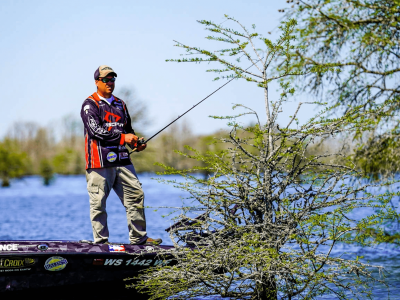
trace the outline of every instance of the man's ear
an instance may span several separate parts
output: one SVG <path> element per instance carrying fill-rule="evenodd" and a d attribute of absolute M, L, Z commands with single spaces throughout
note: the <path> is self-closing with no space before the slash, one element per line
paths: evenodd
<path fill-rule="evenodd" d="M 98 87 L 99 80 L 95 80 L 95 85 Z"/>

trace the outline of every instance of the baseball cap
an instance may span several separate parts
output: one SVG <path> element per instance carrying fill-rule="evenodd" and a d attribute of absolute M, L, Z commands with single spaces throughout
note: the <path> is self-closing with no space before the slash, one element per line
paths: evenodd
<path fill-rule="evenodd" d="M 115 75 L 113 76 L 117 77 L 117 75 L 112 68 L 106 65 L 100 65 L 96 70 L 94 74 L 94 79 L 96 80 L 100 77 L 105 77 L 109 75 Z"/>

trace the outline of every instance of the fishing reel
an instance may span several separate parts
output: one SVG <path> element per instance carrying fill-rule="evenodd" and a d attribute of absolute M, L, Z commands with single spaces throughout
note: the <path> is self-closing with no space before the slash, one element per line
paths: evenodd
<path fill-rule="evenodd" d="M 143 145 L 147 142 L 143 139 L 145 138 L 141 138 L 140 140 L 139 138 L 137 142 L 134 146 L 137 148 L 139 146 Z"/>
<path fill-rule="evenodd" d="M 135 144 L 133 144 L 133 149 L 129 151 L 129 155 L 130 155 L 134 152 L 137 152 L 137 149 L 138 147 L 147 143 L 148 142 L 143 139 L 145 138 L 141 138 L 140 140 L 139 138 Z"/>

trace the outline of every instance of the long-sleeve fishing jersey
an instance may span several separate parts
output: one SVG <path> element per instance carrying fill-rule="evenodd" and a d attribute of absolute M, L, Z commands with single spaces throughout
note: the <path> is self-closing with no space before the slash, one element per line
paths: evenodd
<path fill-rule="evenodd" d="M 131 126 L 131 120 L 128 111 L 124 102 L 114 96 L 114 100 L 111 104 L 104 100 L 100 99 L 96 92 L 94 93 L 83 102 L 81 113 L 81 117 L 84 124 L 85 146 L 86 169 L 93 168 L 99 168 L 123 166 L 131 164 L 128 150 L 124 147 L 125 134 L 130 133 L 135 134 Z"/>

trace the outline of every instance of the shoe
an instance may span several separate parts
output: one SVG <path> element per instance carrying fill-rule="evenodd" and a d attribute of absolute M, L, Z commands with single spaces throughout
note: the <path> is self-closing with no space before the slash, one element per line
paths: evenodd
<path fill-rule="evenodd" d="M 110 245 L 111 243 L 107 241 L 103 242 L 95 243 L 97 244 L 105 244 Z"/>
<path fill-rule="evenodd" d="M 137 244 L 140 245 L 158 245 L 162 243 L 162 239 L 157 239 L 147 238 L 147 240 L 143 241 L 144 242 Z"/>

